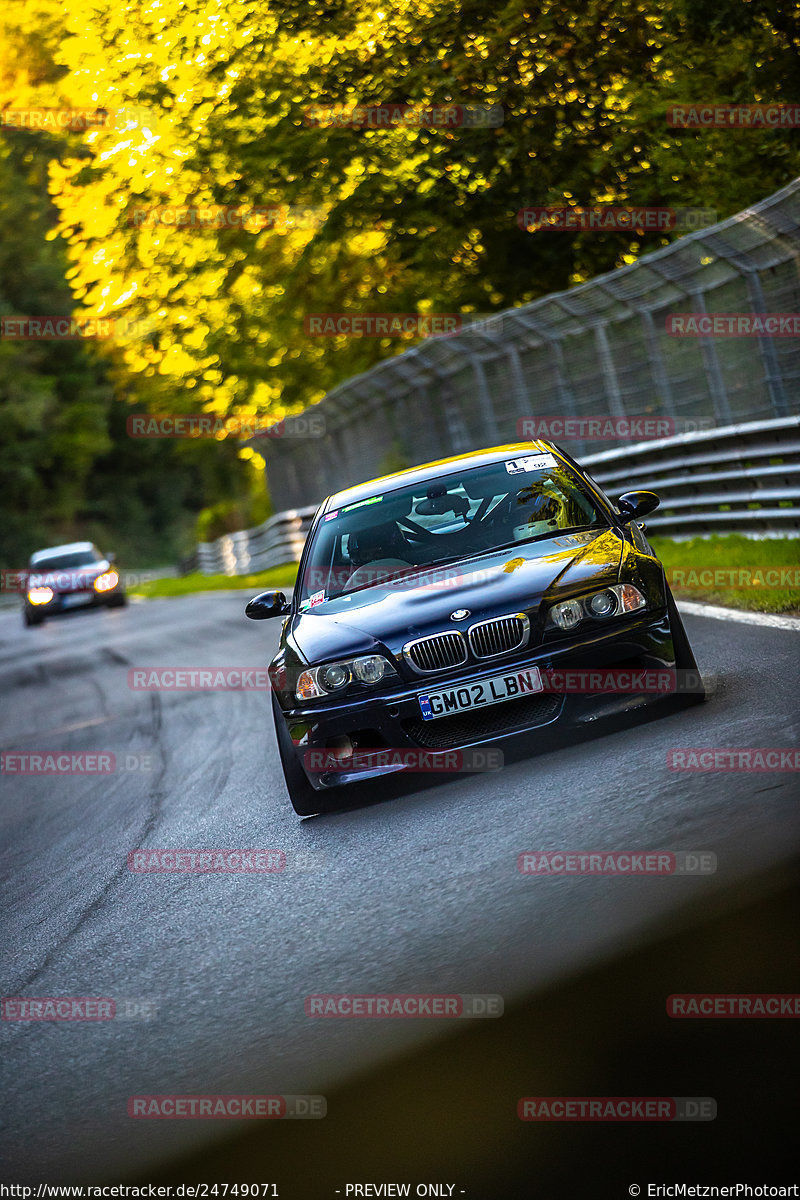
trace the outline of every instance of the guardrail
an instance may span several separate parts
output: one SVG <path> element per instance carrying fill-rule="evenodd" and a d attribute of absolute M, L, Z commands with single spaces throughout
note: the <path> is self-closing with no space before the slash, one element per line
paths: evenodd
<path fill-rule="evenodd" d="M 747 423 L 600 452 L 579 459 L 611 498 L 627 490 L 646 489 L 659 493 L 661 506 L 646 522 L 648 529 L 664 535 L 687 536 L 736 531 L 771 536 L 800 533 L 800 416 Z M 180 564 L 182 572 L 221 573 L 234 576 L 298 561 L 316 508 L 311 506 L 275 515 L 257 528 L 224 536 L 213 543 L 200 543 L 193 556 Z"/>
<path fill-rule="evenodd" d="M 262 571 L 299 560 L 316 506 L 311 506 L 279 513 L 252 529 L 225 535 L 211 543 L 199 543 L 191 556 L 181 561 L 180 570 L 183 575 L 196 571 L 205 574 L 222 574 L 233 576 Z"/>
<path fill-rule="evenodd" d="M 641 488 L 654 491 L 661 497 L 661 507 L 646 520 L 647 527 L 660 534 L 682 536 L 737 532 L 776 536 L 800 533 L 800 415 L 781 419 L 752 422 L 597 453 L 580 459 L 603 489 L 613 497 L 623 491 Z"/>

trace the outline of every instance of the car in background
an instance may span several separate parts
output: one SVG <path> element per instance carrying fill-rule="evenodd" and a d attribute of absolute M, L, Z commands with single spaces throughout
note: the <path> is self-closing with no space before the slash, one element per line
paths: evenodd
<path fill-rule="evenodd" d="M 124 584 L 118 569 L 114 566 L 115 556 L 111 554 L 104 555 L 93 543 L 87 541 L 67 544 L 40 550 L 31 555 L 23 595 L 23 619 L 26 626 L 40 625 L 48 617 L 76 609 L 104 606 L 109 607 L 123 607 L 127 602 Z"/>
<path fill-rule="evenodd" d="M 277 742 L 290 799 L 297 814 L 311 815 L 333 807 L 337 787 L 404 768 L 422 753 L 446 756 L 523 734 L 549 747 L 553 733 L 630 711 L 669 698 L 692 704 L 705 698 L 700 674 L 661 563 L 646 538 L 642 518 L 660 504 L 654 492 L 630 490 L 612 501 L 569 455 L 551 442 L 535 441 L 460 455 L 357 485 L 328 498 L 317 511 L 304 549 L 291 603 L 281 592 L 265 592 L 250 601 L 245 611 L 250 618 L 284 617 L 279 648 L 269 667 Z M 638 682 L 650 671 L 657 684 Z"/>

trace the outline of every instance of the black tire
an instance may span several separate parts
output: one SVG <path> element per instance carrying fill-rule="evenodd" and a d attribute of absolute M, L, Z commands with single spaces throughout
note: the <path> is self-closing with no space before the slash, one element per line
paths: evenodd
<path fill-rule="evenodd" d="M 41 625 L 44 621 L 44 616 L 40 614 L 32 612 L 26 608 L 23 613 L 23 619 L 25 627 L 32 627 Z"/>
<path fill-rule="evenodd" d="M 706 696 L 698 666 L 676 604 L 668 585 L 667 588 L 667 607 L 675 655 L 675 666 L 677 671 L 689 673 L 689 678 L 678 676 L 677 693 L 682 696 L 687 704 L 699 704 L 705 702 Z M 692 680 L 691 675 L 696 675 L 696 681 Z"/>
<path fill-rule="evenodd" d="M 108 608 L 121 608 L 127 606 L 127 597 L 125 593 L 119 596 L 116 596 L 108 602 Z"/>
<path fill-rule="evenodd" d="M 296 752 L 288 732 L 282 711 L 273 692 L 272 697 L 272 707 L 279 754 L 289 797 L 295 812 L 301 816 L 311 816 L 325 811 L 325 799 L 323 794 L 315 791 L 309 782 L 297 760 Z"/>

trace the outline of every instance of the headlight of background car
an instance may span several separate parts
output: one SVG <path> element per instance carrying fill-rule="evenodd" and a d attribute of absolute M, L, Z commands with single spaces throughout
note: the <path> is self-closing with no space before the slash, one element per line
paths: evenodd
<path fill-rule="evenodd" d="M 598 619 L 634 612 L 647 606 L 645 597 L 634 585 L 627 583 L 612 586 L 583 597 L 560 602 L 551 607 L 548 613 L 546 625 L 565 631 L 573 629 L 586 617 Z"/>
<path fill-rule="evenodd" d="M 42 605 L 48 603 L 52 600 L 54 595 L 53 591 L 49 586 L 31 588 L 28 592 L 28 600 L 33 605 Z"/>
<path fill-rule="evenodd" d="M 394 667 L 382 655 L 368 655 L 315 667 L 302 672 L 298 679 L 296 687 L 296 696 L 299 701 L 319 698 L 343 692 L 354 681 L 370 685 L 376 684 L 389 676 L 397 676 Z"/>
<path fill-rule="evenodd" d="M 113 569 L 98 576 L 94 581 L 93 587 L 99 594 L 113 589 L 119 581 L 119 574 Z"/>

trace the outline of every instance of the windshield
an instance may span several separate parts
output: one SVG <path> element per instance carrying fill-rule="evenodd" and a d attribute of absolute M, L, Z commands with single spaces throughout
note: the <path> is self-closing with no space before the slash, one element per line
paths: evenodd
<path fill-rule="evenodd" d="M 338 596 L 416 571 L 464 559 L 485 552 L 555 535 L 559 532 L 607 525 L 577 474 L 547 453 L 480 466 L 464 472 L 378 495 L 326 514 L 314 537 L 300 587 L 300 606 L 308 609 Z"/>
<path fill-rule="evenodd" d="M 92 566 L 103 560 L 99 552 L 92 550 L 81 551 L 49 556 L 36 561 L 30 569 L 38 573 L 68 569 L 85 566 Z"/>

